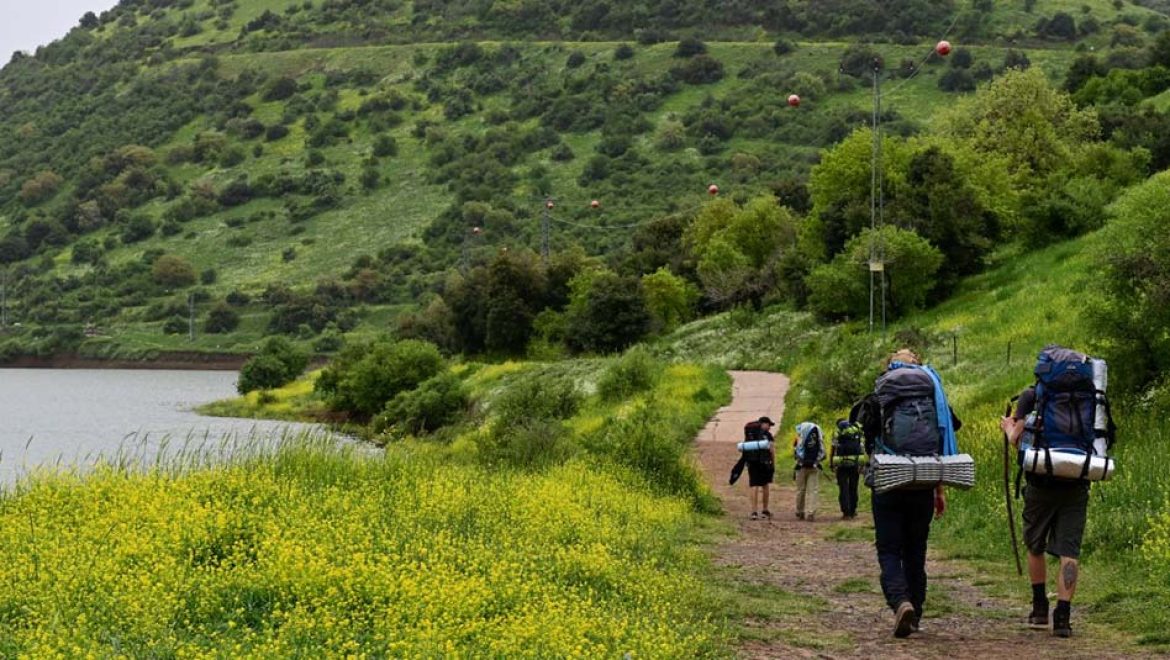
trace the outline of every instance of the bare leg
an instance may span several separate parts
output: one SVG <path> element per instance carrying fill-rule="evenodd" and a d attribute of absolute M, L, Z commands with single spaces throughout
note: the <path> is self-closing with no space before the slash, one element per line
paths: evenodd
<path fill-rule="evenodd" d="M 1030 579 L 1032 584 L 1040 584 L 1046 582 L 1046 559 L 1044 554 L 1035 555 L 1030 552 L 1028 554 L 1028 570 Z"/>
<path fill-rule="evenodd" d="M 759 497 L 760 488 L 756 487 L 751 487 L 751 509 L 753 513 L 759 510 L 757 506 Z"/>
<path fill-rule="evenodd" d="M 1060 570 L 1057 582 L 1059 600 L 1070 602 L 1075 594 L 1079 570 L 1079 564 L 1077 559 L 1066 557 L 1060 557 Z"/>
<path fill-rule="evenodd" d="M 762 488 L 762 510 L 769 510 L 770 486 L 766 484 Z"/>

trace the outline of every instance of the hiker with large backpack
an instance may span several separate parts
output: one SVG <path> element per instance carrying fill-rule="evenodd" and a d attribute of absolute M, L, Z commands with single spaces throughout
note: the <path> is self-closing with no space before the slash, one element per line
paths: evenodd
<path fill-rule="evenodd" d="M 838 500 L 843 519 L 855 519 L 858 502 L 859 473 L 864 446 L 864 440 L 862 430 L 859 425 L 853 424 L 844 419 L 838 419 L 837 424 L 837 431 L 834 436 L 830 450 L 829 462 L 830 468 L 836 476 L 839 490 Z"/>
<path fill-rule="evenodd" d="M 946 498 L 941 482 L 923 481 L 917 477 L 917 463 L 941 465 L 940 457 L 955 457 L 958 453 L 955 432 L 963 425 L 949 405 L 938 374 L 928 366 L 923 366 L 914 351 L 902 348 L 888 359 L 884 373 L 876 379 L 874 392 L 854 407 L 850 420 L 862 427 L 870 460 L 865 482 L 873 488 L 872 502 L 877 556 L 881 571 L 880 582 L 887 603 L 894 612 L 894 635 L 901 638 L 919 630 L 927 591 L 926 559 L 929 530 L 934 517 L 943 515 L 946 509 Z M 883 457 L 896 465 L 907 464 L 912 468 L 904 484 L 889 488 L 875 483 Z"/>
<path fill-rule="evenodd" d="M 804 422 L 797 425 L 793 446 L 796 463 L 794 475 L 797 484 L 796 517 L 811 522 L 815 521 L 820 474 L 825 456 L 823 434 L 819 426 L 810 422 Z"/>
<path fill-rule="evenodd" d="M 735 483 L 745 466 L 748 472 L 751 495 L 751 511 L 750 518 L 753 520 L 773 518 L 769 508 L 770 486 L 774 479 L 775 463 L 775 441 L 770 429 L 775 425 L 770 418 L 765 416 L 745 424 L 743 441 L 738 446 L 742 456 L 732 471 L 731 484 Z M 757 507 L 762 502 L 762 510 Z"/>
<path fill-rule="evenodd" d="M 1059 559 L 1057 582 L 1058 603 L 1051 613 L 1052 635 L 1071 637 L 1071 604 L 1079 578 L 1079 557 L 1086 520 L 1091 482 L 1109 478 L 1114 468 L 1108 453 L 1116 432 L 1105 391 L 1107 374 L 1105 362 L 1060 346 L 1050 344 L 1040 352 L 1034 371 L 1036 381 L 1017 397 L 1014 414 L 1001 418 L 1001 428 L 1016 451 L 1021 472 L 1026 480 L 1023 515 L 1033 607 L 1027 623 L 1035 629 L 1049 628 L 1046 553 Z"/>

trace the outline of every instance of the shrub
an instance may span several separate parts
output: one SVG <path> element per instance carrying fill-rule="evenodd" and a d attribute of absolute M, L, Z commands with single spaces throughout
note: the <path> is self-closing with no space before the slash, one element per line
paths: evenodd
<path fill-rule="evenodd" d="M 416 340 L 394 341 L 383 339 L 369 344 L 355 344 L 347 346 L 332 365 L 323 371 L 315 386 L 333 410 L 351 413 L 363 417 L 368 417 L 381 412 L 389 401 L 401 392 L 410 390 L 439 373 L 445 367 L 439 349 L 432 343 Z"/>
<path fill-rule="evenodd" d="M 240 316 L 232 307 L 225 303 L 221 302 L 211 309 L 204 327 L 205 332 L 213 334 L 232 332 L 239 326 L 240 320 Z"/>
<path fill-rule="evenodd" d="M 791 53 L 795 50 L 795 43 L 783 38 L 776 41 L 773 46 L 774 55 L 781 56 Z"/>
<path fill-rule="evenodd" d="M 634 49 L 630 44 L 622 43 L 615 48 L 614 55 L 614 59 L 619 61 L 632 59 L 636 54 Z"/>
<path fill-rule="evenodd" d="M 34 205 L 53 196 L 64 182 L 64 178 L 52 171 L 42 171 L 23 183 L 19 193 L 21 201 L 27 205 Z"/>
<path fill-rule="evenodd" d="M 290 130 L 288 127 L 282 124 L 275 124 L 268 127 L 265 132 L 265 139 L 270 142 L 277 141 L 284 138 L 289 134 Z"/>
<path fill-rule="evenodd" d="M 687 37 L 679 41 L 673 56 L 680 58 L 690 58 L 707 53 L 707 48 L 704 42 L 694 37 Z"/>
<path fill-rule="evenodd" d="M 708 84 L 717 82 L 724 77 L 724 69 L 722 63 L 708 55 L 697 55 L 681 66 L 672 68 L 670 73 L 674 78 L 690 84 Z"/>
<path fill-rule="evenodd" d="M 194 268 L 186 259 L 176 255 L 163 255 L 154 261 L 151 270 L 152 279 L 158 284 L 168 288 L 181 288 L 195 284 L 196 276 Z"/>
<path fill-rule="evenodd" d="M 398 155 L 398 145 L 395 139 L 391 136 L 383 134 L 376 137 L 373 147 L 373 155 L 380 158 L 387 157 L 393 157 Z"/>
<path fill-rule="evenodd" d="M 587 58 L 584 53 L 579 50 L 573 50 L 570 54 L 566 62 L 566 67 L 573 69 L 578 68 L 584 64 Z"/>
<path fill-rule="evenodd" d="M 138 242 L 147 239 L 154 235 L 157 227 L 155 221 L 149 216 L 145 214 L 135 214 L 130 219 L 121 234 L 121 239 L 124 244 L 129 244 Z"/>
<path fill-rule="evenodd" d="M 214 284 L 217 280 L 217 271 L 213 268 L 204 269 L 200 274 L 200 283 L 204 285 L 209 285 Z"/>
<path fill-rule="evenodd" d="M 416 434 L 434 431 L 448 424 L 464 412 L 469 402 L 468 392 L 462 381 L 456 376 L 448 372 L 438 375 L 423 382 L 415 389 L 398 393 L 395 397 L 388 402 L 384 410 L 374 421 L 374 430 L 379 433 L 392 426 L 396 426 Z"/>
<path fill-rule="evenodd" d="M 604 401 L 611 402 L 626 400 L 635 395 L 652 390 L 659 381 L 665 368 L 646 348 L 640 346 L 632 349 L 612 363 L 603 373 L 597 384 L 597 392 Z"/>
<path fill-rule="evenodd" d="M 183 334 L 189 332 L 189 319 L 178 315 L 169 317 L 163 324 L 163 333 L 170 335 Z"/>
<path fill-rule="evenodd" d="M 298 348 L 287 339 L 282 337 L 271 337 L 265 343 L 258 354 L 252 358 L 242 367 L 237 387 L 238 391 L 242 394 L 259 389 L 270 389 L 282 386 L 298 377 L 308 365 L 309 357 L 308 353 Z"/>
<path fill-rule="evenodd" d="M 638 280 L 625 278 L 609 272 L 583 274 L 574 279 L 572 284 L 573 292 L 567 312 L 567 323 L 573 330 L 567 338 L 569 346 L 573 350 L 604 353 L 623 349 L 641 339 L 649 329 L 651 318 Z"/>
<path fill-rule="evenodd" d="M 263 99 L 266 101 L 276 101 L 285 100 L 293 96 L 298 90 L 298 85 L 294 79 L 287 77 L 282 77 L 273 81 L 263 93 Z"/>
<path fill-rule="evenodd" d="M 559 420 L 571 418 L 579 409 L 584 399 L 583 395 L 573 380 L 567 377 L 544 374 L 519 378 L 504 391 L 491 406 L 493 414 L 499 418 L 507 420 L 535 419 L 540 420 Z"/>

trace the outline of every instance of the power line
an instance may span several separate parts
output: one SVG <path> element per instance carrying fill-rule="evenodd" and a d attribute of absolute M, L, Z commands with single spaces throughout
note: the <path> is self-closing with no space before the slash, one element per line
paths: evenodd
<path fill-rule="evenodd" d="M 936 52 L 932 49 L 918 64 L 910 75 L 901 82 L 885 92 L 882 96 L 891 96 L 916 77 L 921 72 L 922 68 Z M 955 15 L 949 26 L 938 40 L 944 40 L 952 31 L 961 15 L 961 11 L 956 11 Z"/>

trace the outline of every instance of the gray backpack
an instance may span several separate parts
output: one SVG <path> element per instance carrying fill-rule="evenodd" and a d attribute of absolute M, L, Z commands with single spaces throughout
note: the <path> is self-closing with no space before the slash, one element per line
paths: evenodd
<path fill-rule="evenodd" d="M 940 454 L 942 437 L 938 424 L 937 410 L 934 395 L 934 382 L 925 371 L 912 367 L 898 367 L 888 371 L 876 380 L 875 392 L 881 411 L 881 434 L 877 444 L 877 452 L 907 456 L 931 456 Z"/>

